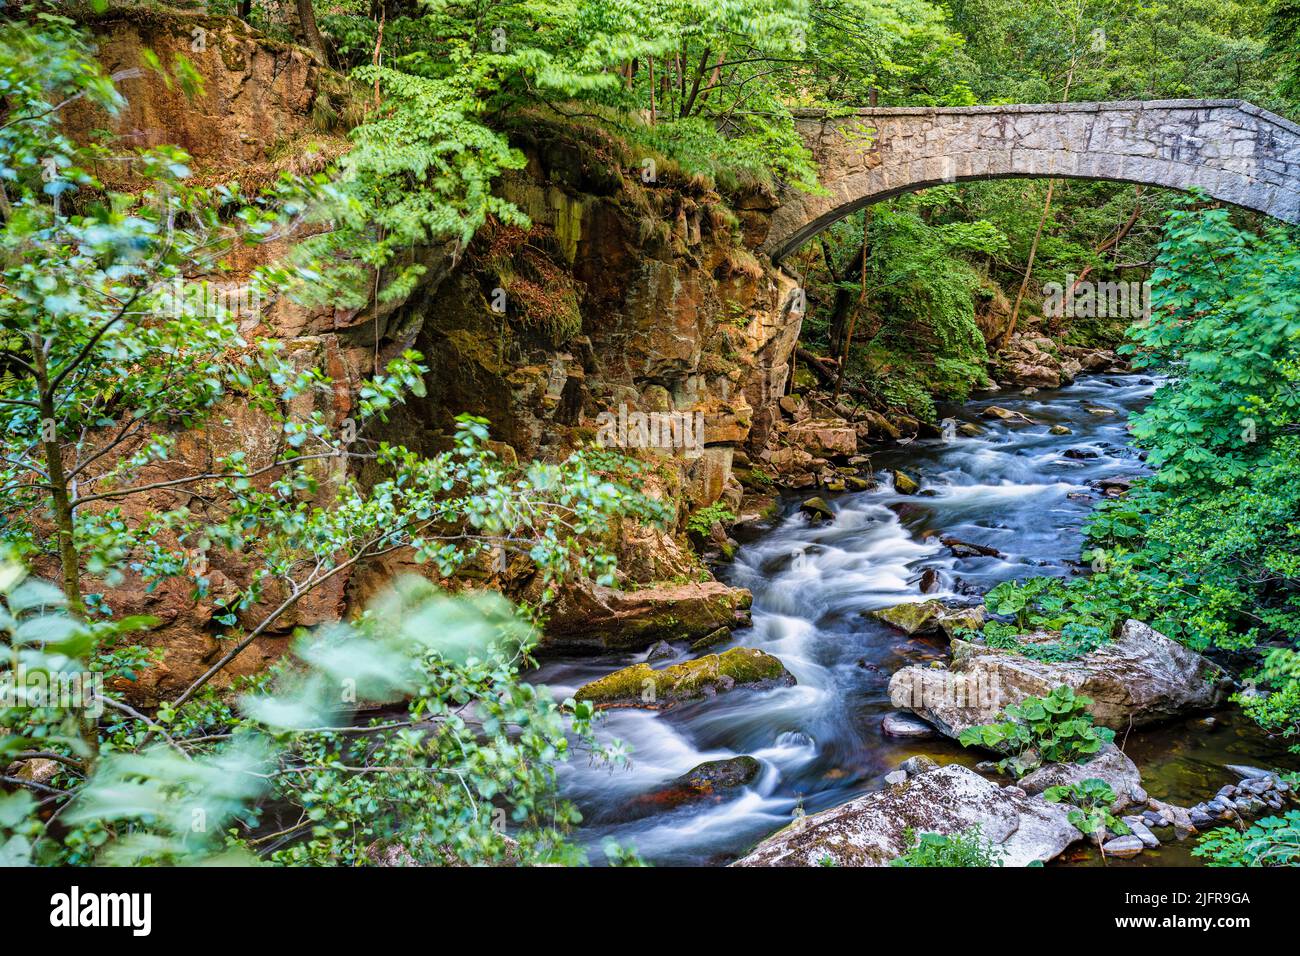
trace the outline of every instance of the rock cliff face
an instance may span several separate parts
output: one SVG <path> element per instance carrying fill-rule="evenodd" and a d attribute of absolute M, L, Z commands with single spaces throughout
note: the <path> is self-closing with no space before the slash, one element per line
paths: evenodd
<path fill-rule="evenodd" d="M 611 620 L 679 622 L 697 612 L 715 629 L 749 604 L 746 592 L 698 595 L 682 582 L 700 582 L 722 593 L 681 539 L 687 514 L 721 500 L 738 507 L 742 490 L 732 470 L 734 456 L 760 449 L 776 431 L 801 322 L 793 281 L 753 256 L 773 199 L 758 193 L 726 200 L 701 182 L 665 170 L 652 182 L 644 182 L 642 159 L 608 134 L 538 119 L 520 120 L 510 134 L 529 164 L 500 183 L 501 192 L 529 214 L 529 229 L 489 225 L 460 255 L 442 247 L 417 252 L 427 267 L 424 283 L 403 301 L 368 310 L 305 309 L 283 299 L 246 318 L 244 333 L 282 338 L 298 361 L 324 367 L 337 384 L 328 400 L 308 400 L 335 426 L 353 411 L 358 383 L 403 348 L 417 347 L 428 359 L 427 397 L 393 415 L 388 437 L 423 452 L 442 448 L 454 416 L 465 411 L 489 418 L 500 453 L 524 459 L 558 457 L 603 435 L 615 447 L 653 461 L 648 490 L 676 506 L 675 523 L 666 532 L 630 525 L 618 534 L 621 584 L 641 586 L 617 598 L 593 598 Z M 194 174 L 207 183 L 238 179 L 251 188 L 268 181 L 283 169 L 305 172 L 323 168 L 347 148 L 345 86 L 298 48 L 269 42 L 238 22 L 205 15 L 145 12 L 93 18 L 102 63 L 115 74 L 129 107 L 115 119 L 75 108 L 68 117 L 74 134 L 106 127 L 135 145 L 177 144 L 192 153 Z M 248 569 L 212 562 L 213 596 L 196 600 L 186 580 L 151 588 L 131 575 L 105 595 L 116 612 L 156 615 L 162 623 L 148 638 L 163 657 L 128 693 L 149 705 L 182 689 L 221 653 L 211 598 L 244 582 Z M 279 622 L 238 660 L 229 675 L 253 672 L 281 654 L 291 629 L 334 620 L 360 604 L 395 571 L 416 569 L 391 556 L 338 578 Z M 282 449 L 279 431 L 232 402 L 158 471 L 193 472 L 239 447 L 268 462 Z M 193 98 L 151 74 L 141 55 L 147 47 L 166 65 L 186 55 L 203 77 L 203 93 Z M 234 278 L 284 250 L 270 244 L 234 257 Z M 584 622 L 559 614 L 556 643 L 571 647 Z M 163 495 L 149 506 L 173 507 L 177 497 Z M 589 586 L 562 607 L 582 607 Z M 646 625 L 643 644 L 663 635 Z M 688 614 L 671 613 L 679 595 Z"/>
<path fill-rule="evenodd" d="M 793 280 L 763 265 L 747 250 L 742 222 L 722 198 L 698 182 L 661 174 L 658 183 L 642 182 L 640 158 L 605 133 L 536 120 L 516 127 L 511 138 L 528 156 L 528 168 L 504 179 L 500 191 L 528 213 L 530 230 L 489 226 L 476 237 L 456 270 L 425 288 L 394 317 L 393 333 L 405 328 L 431 365 L 428 399 L 412 411 L 423 422 L 444 429 L 461 410 L 483 415 L 522 458 L 543 457 L 595 439 L 654 458 L 675 499 L 691 510 L 725 499 L 738 504 L 741 490 L 731 471 L 735 450 L 764 443 L 777 417 L 775 405 L 785 391 L 800 325 Z M 642 422 L 650 422 L 650 435 L 636 433 Z"/>

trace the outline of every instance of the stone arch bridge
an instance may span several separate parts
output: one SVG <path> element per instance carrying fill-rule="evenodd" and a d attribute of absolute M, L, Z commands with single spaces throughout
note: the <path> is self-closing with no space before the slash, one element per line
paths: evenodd
<path fill-rule="evenodd" d="M 1300 223 L 1300 126 L 1241 100 L 1174 100 L 934 108 L 869 108 L 836 117 L 819 110 L 796 113 L 797 128 L 818 162 L 827 196 L 788 191 L 775 211 L 762 249 L 775 263 L 835 221 L 868 204 L 941 183 L 1008 177 L 1057 177 L 1123 181 L 1184 190 L 1198 188 L 1215 199 L 1268 214 L 1285 222 Z"/>

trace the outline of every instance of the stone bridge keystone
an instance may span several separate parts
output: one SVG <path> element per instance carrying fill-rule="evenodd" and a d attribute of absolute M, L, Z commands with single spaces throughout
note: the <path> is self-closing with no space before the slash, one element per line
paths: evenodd
<path fill-rule="evenodd" d="M 774 213 L 763 249 L 775 263 L 832 223 L 866 205 L 910 191 L 949 182 L 1016 177 L 1055 177 L 1123 181 L 1184 190 L 1196 188 L 1216 199 L 1264 213 L 1289 223 L 1300 223 L 1300 126 L 1240 100 L 1174 100 L 937 108 L 872 108 L 838 116 L 822 111 L 796 112 L 797 129 L 819 164 L 828 196 L 786 191 Z"/>

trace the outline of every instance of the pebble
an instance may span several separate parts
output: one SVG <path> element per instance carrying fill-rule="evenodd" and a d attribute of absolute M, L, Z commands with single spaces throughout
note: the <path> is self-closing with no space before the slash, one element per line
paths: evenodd
<path fill-rule="evenodd" d="M 1199 828 L 1213 824 L 1215 818 L 1206 810 L 1197 806 L 1190 809 L 1190 817 L 1192 824 Z"/>
<path fill-rule="evenodd" d="M 887 784 L 896 785 L 903 783 L 907 780 L 908 776 L 907 772 L 900 769 L 885 775 L 884 779 Z"/>
<path fill-rule="evenodd" d="M 1107 855 L 1120 858 L 1131 858 L 1143 851 L 1146 847 L 1144 841 L 1135 835 L 1125 835 L 1111 840 L 1103 845 L 1102 850 Z"/>
<path fill-rule="evenodd" d="M 1123 818 L 1134 836 L 1138 837 L 1147 848 L 1154 848 L 1160 846 L 1160 842 L 1139 816 L 1128 816 Z"/>
<path fill-rule="evenodd" d="M 899 769 L 911 775 L 919 774 L 938 767 L 939 765 L 936 761 L 929 757 L 924 755 L 914 755 L 901 763 Z"/>

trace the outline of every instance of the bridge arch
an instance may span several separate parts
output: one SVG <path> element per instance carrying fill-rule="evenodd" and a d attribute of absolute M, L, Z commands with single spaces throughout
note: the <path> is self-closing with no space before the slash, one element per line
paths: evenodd
<path fill-rule="evenodd" d="M 805 110 L 796 114 L 796 127 L 819 164 L 826 196 L 786 191 L 774 213 L 762 250 L 776 263 L 830 224 L 862 207 L 910 191 L 946 183 L 1013 177 L 1049 177 L 1123 181 L 1184 190 L 1198 188 L 1213 198 L 1293 223 L 1300 222 L 1300 126 L 1240 100 L 1172 100 L 935 108 L 869 108 L 845 116 Z"/>

